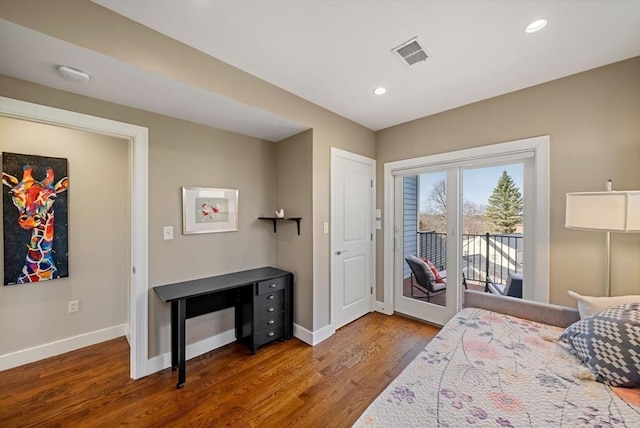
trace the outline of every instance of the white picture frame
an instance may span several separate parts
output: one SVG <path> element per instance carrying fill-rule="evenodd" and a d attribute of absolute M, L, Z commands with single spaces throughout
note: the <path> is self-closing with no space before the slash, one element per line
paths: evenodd
<path fill-rule="evenodd" d="M 238 201 L 239 191 L 235 189 L 212 188 L 198 187 L 182 187 L 183 217 L 183 235 L 238 231 Z"/>

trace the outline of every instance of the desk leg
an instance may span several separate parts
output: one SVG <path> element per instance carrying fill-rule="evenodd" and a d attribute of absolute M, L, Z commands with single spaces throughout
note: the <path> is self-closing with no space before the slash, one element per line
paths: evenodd
<path fill-rule="evenodd" d="M 178 350 L 178 301 L 172 301 L 171 304 L 171 368 L 174 372 L 178 367 L 178 360 L 177 362 L 178 353 L 177 348 Z"/>
<path fill-rule="evenodd" d="M 176 303 L 177 313 L 176 342 L 178 373 L 178 382 L 176 386 L 178 390 L 183 387 L 186 380 L 186 353 L 185 330 L 186 308 L 186 299 L 179 299 Z"/>

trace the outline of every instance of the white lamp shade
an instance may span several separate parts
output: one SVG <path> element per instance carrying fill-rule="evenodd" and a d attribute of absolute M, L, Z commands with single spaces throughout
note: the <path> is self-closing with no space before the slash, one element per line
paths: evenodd
<path fill-rule="evenodd" d="M 640 191 L 612 191 L 610 192 L 583 192 L 566 194 L 566 220 L 565 227 L 574 229 L 619 232 L 640 232 Z"/>

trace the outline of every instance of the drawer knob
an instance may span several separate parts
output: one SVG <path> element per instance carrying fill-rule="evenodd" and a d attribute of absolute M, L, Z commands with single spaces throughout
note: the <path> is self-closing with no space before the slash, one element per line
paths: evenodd
<path fill-rule="evenodd" d="M 270 332 L 266 335 L 269 337 L 273 337 L 275 334 L 274 332 Z"/>
<path fill-rule="evenodd" d="M 270 320 L 266 323 L 269 325 L 271 325 L 275 323 L 275 320 L 271 319 L 273 320 Z"/>
<path fill-rule="evenodd" d="M 272 284 L 271 285 L 270 283 L 269 288 L 275 288 L 278 286 L 274 283 Z"/>
<path fill-rule="evenodd" d="M 273 307 L 269 307 L 267 310 L 267 312 L 274 312 L 274 308 Z"/>
<path fill-rule="evenodd" d="M 276 297 L 274 295 L 270 295 L 266 297 L 268 298 L 266 299 L 272 300 Z"/>

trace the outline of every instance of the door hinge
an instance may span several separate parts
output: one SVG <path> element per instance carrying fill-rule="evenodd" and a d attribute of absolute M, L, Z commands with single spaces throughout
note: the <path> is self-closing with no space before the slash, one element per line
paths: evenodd
<path fill-rule="evenodd" d="M 371 233 L 370 236 L 370 240 L 373 241 L 373 233 Z"/>
<path fill-rule="evenodd" d="M 371 285 L 370 290 L 370 294 L 373 294 L 373 288 Z"/>
<path fill-rule="evenodd" d="M 134 265 L 132 268 L 132 273 L 135 274 L 136 274 L 136 269 Z"/>
<path fill-rule="evenodd" d="M 370 180 L 370 185 L 372 189 L 373 187 L 373 180 Z"/>

